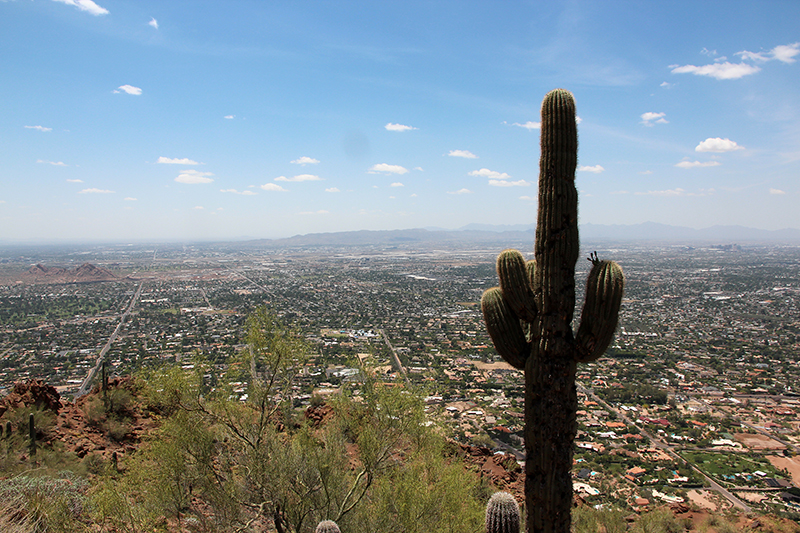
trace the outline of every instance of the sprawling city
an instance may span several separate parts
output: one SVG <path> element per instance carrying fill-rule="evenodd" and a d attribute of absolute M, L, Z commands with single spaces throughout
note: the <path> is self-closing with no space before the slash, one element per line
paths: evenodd
<path fill-rule="evenodd" d="M 500 248 L 485 244 L 317 246 L 288 247 L 224 244 L 4 248 L 0 255 L 0 396 L 16 383 L 39 379 L 55 387 L 64 399 L 80 397 L 100 381 L 100 367 L 119 377 L 166 365 L 178 365 L 187 371 L 203 360 L 224 375 L 227 365 L 247 348 L 245 320 L 262 305 L 303 336 L 309 351 L 290 393 L 298 411 L 337 395 L 346 386 L 368 378 L 418 392 L 424 397 L 426 419 L 459 444 L 490 448 L 495 455 L 524 460 L 523 423 L 524 377 L 497 354 L 483 324 L 479 300 L 483 291 L 497 284 L 494 261 Z M 691 505 L 707 511 L 798 513 L 800 471 L 800 248 L 775 244 L 626 244 L 586 243 L 581 258 L 592 252 L 618 262 L 625 270 L 626 284 L 616 337 L 603 358 L 578 367 L 578 433 L 574 456 L 573 487 L 580 500 L 592 505 L 611 504 L 633 512 L 670 504 Z M 592 263 L 578 261 L 578 308 L 582 302 L 582 283 Z M 248 399 L 248 377 L 232 386 L 243 403 Z"/>

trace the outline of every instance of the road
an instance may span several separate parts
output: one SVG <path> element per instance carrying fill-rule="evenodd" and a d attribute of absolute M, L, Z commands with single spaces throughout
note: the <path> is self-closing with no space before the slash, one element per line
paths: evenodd
<path fill-rule="evenodd" d="M 729 491 L 720 485 L 696 466 L 688 462 L 682 457 L 674 451 L 673 447 L 669 443 L 665 442 L 656 434 L 652 434 L 643 428 L 636 426 L 640 429 L 641 434 L 648 438 L 653 445 L 662 450 L 678 462 L 687 464 L 696 472 L 704 478 L 709 488 L 718 492 L 729 501 L 732 505 L 740 510 L 749 513 L 753 509 Z M 580 384 L 577 384 L 578 391 L 587 395 L 610 412 L 615 412 L 627 425 L 635 425 L 626 415 L 624 412 L 620 412 L 597 396 L 592 390 L 587 388 Z"/>
<path fill-rule="evenodd" d="M 260 289 L 265 293 L 270 296 L 274 297 L 274 294 L 271 292 L 264 286 L 258 283 L 249 277 L 244 274 L 239 270 L 231 267 L 227 265 L 219 265 L 224 268 L 225 268 L 232 273 L 239 276 Z"/>
<path fill-rule="evenodd" d="M 401 362 L 394 348 L 384 330 L 380 328 L 380 332 L 387 346 L 390 350 L 395 365 L 401 375 L 405 380 L 407 384 L 409 381 L 406 371 Z"/>
<path fill-rule="evenodd" d="M 122 326 L 130 313 L 133 309 L 138 301 L 142 291 L 143 283 L 142 281 L 138 287 L 129 304 L 124 312 L 120 317 L 120 321 L 97 357 L 95 366 L 90 369 L 86 377 L 78 390 L 75 394 L 75 398 L 85 395 L 89 391 L 92 382 L 101 366 L 106 354 L 118 336 Z"/>

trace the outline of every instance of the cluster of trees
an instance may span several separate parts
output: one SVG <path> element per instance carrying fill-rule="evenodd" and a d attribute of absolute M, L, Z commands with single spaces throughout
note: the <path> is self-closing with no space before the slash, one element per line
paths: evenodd
<path fill-rule="evenodd" d="M 196 520 L 215 530 L 247 530 L 255 524 L 271 522 L 279 533 L 312 531 L 317 522 L 327 519 L 336 521 L 343 531 L 467 531 L 480 529 L 485 503 L 492 491 L 448 452 L 447 442 L 426 424 L 420 395 L 404 389 L 368 382 L 331 400 L 329 418 L 322 425 L 300 420 L 292 407 L 292 385 L 308 351 L 300 337 L 278 323 L 273 316 L 260 308 L 248 320 L 248 341 L 253 350 L 210 385 L 213 368 L 198 361 L 191 373 L 179 368 L 166 368 L 148 374 L 141 396 L 147 407 L 163 417 L 159 431 L 118 470 L 108 469 L 90 495 L 96 521 L 121 530 L 151 531 L 165 520 Z M 229 384 L 249 381 L 246 402 Z"/>
<path fill-rule="evenodd" d="M 607 402 L 629 403 L 643 403 L 659 405 L 663 405 L 667 404 L 668 398 L 667 392 L 647 383 L 639 383 L 641 384 L 624 385 L 617 387 L 611 387 L 598 391 Z"/>
<path fill-rule="evenodd" d="M 0 323 L 22 327 L 32 327 L 38 322 L 44 320 L 60 320 L 72 318 L 77 315 L 94 316 L 114 308 L 116 303 L 108 298 L 88 298 L 71 295 L 62 295 L 48 298 L 31 295 L 24 295 L 19 297 L 0 297 Z"/>

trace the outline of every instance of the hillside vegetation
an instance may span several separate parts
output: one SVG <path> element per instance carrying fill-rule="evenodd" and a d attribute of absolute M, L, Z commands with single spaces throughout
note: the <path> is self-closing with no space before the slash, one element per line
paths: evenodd
<path fill-rule="evenodd" d="M 170 365 L 98 384 L 91 393 L 71 403 L 60 400 L 52 387 L 39 383 L 19 387 L 0 402 L 0 422 L 4 428 L 0 445 L 0 531 L 20 532 L 115 531 L 240 531 L 311 532 L 321 520 L 334 520 L 344 532 L 482 532 L 485 506 L 493 491 L 520 486 L 519 466 L 513 461 L 497 460 L 490 452 L 453 444 L 426 418 L 421 391 L 376 382 L 367 373 L 327 401 L 314 397 L 309 407 L 297 409 L 291 393 L 308 349 L 300 337 L 261 308 L 248 319 L 248 349 L 224 367 L 197 358 L 180 366 Z M 693 528 L 702 533 L 745 531 L 800 532 L 796 524 L 762 517 L 695 516 L 685 510 L 660 509 L 637 517 L 624 517 L 621 511 L 583 506 L 575 510 L 573 530 L 582 533 L 612 533 L 629 529 L 643 533 L 678 532 Z"/>

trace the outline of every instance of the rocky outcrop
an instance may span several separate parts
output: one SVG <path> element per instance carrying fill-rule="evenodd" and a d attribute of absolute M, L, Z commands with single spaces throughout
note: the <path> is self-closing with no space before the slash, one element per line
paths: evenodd
<path fill-rule="evenodd" d="M 47 410 L 57 414 L 63 406 L 59 394 L 55 388 L 47 384 L 42 380 L 32 380 L 27 382 L 15 382 L 12 391 L 0 400 L 0 418 L 6 411 L 16 409 L 22 407 L 34 407 L 40 409 Z"/>

